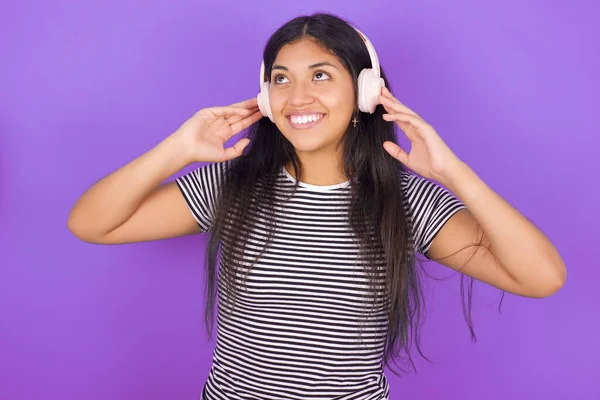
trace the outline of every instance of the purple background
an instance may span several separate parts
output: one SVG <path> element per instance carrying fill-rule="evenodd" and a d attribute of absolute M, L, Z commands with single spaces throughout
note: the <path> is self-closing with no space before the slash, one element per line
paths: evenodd
<path fill-rule="evenodd" d="M 476 284 L 473 312 L 479 343 L 472 344 L 461 312 L 458 276 L 438 265 L 431 266 L 435 276 L 448 279 L 428 282 L 428 314 L 423 333 L 424 350 L 436 362 L 430 365 L 417 357 L 419 373 L 398 378 L 388 371 L 392 399 L 600 399 L 599 288 L 599 220 L 598 94 L 600 90 L 599 7 L 594 1 L 538 1 L 506 0 L 495 5 L 480 1 L 368 1 L 306 1 L 292 5 L 282 1 L 249 2 L 140 0 L 80 2 L 61 0 L 51 2 L 15 0 L 0 7 L 0 399 L 198 399 L 210 367 L 214 342 L 207 342 L 203 324 L 203 254 L 207 237 L 199 236 L 124 246 L 93 246 L 77 240 L 67 229 L 67 216 L 74 202 L 92 183 L 156 145 L 198 109 L 231 103 L 257 95 L 261 52 L 269 35 L 284 22 L 302 13 L 327 10 L 349 19 L 371 38 L 398 97 L 432 124 L 453 150 L 491 186 L 541 228 L 557 246 L 569 269 L 566 286 L 553 297 L 537 301 L 506 294 L 501 315 L 497 311 L 500 292 L 482 283 Z"/>

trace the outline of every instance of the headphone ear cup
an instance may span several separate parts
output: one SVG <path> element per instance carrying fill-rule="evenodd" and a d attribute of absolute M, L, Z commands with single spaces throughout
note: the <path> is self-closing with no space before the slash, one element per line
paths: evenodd
<path fill-rule="evenodd" d="M 264 81 L 261 85 L 261 92 L 257 95 L 257 99 L 258 105 L 262 115 L 269 118 L 274 123 L 269 100 L 269 83 Z"/>
<path fill-rule="evenodd" d="M 264 117 L 268 117 L 272 121 L 274 122 L 269 99 L 269 82 L 264 80 L 265 70 L 265 66 L 264 61 L 261 62 L 260 75 L 260 91 L 257 97 L 257 101 L 259 109 Z"/>
<path fill-rule="evenodd" d="M 358 106 L 360 111 L 372 114 L 379 103 L 379 97 L 381 90 L 381 88 L 385 86 L 383 78 L 378 77 L 372 69 L 363 69 L 360 73 L 357 81 L 358 91 Z"/>

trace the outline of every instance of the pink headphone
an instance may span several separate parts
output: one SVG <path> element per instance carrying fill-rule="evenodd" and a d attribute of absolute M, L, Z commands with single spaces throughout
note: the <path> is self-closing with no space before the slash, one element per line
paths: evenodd
<path fill-rule="evenodd" d="M 383 78 L 380 77 L 380 68 L 378 58 L 375 50 L 373 46 L 366 36 L 356 28 L 354 28 L 359 34 L 365 43 L 371 59 L 372 69 L 366 68 L 361 71 L 358 77 L 358 107 L 360 111 L 367 113 L 373 113 L 379 102 L 380 89 L 385 86 Z M 268 117 L 274 122 L 269 100 L 269 80 L 264 81 L 265 67 L 264 60 L 261 65 L 260 74 L 260 92 L 257 96 L 258 104 L 260 110 L 263 116 Z"/>

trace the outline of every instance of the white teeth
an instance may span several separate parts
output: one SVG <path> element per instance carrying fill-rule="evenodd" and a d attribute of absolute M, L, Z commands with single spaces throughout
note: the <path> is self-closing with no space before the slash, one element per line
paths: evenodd
<path fill-rule="evenodd" d="M 293 116 L 291 116 L 291 119 L 292 123 L 297 124 L 306 124 L 306 123 L 315 121 L 321 118 L 323 114 L 313 114 L 313 115 Z"/>

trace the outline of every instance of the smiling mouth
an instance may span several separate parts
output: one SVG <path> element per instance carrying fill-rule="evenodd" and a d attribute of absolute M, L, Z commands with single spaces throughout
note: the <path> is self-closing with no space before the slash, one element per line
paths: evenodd
<path fill-rule="evenodd" d="M 291 126 L 295 129 L 310 129 L 318 124 L 322 121 L 326 114 L 313 114 L 309 115 L 305 115 L 299 116 L 296 115 L 288 116 L 287 119 Z"/>

